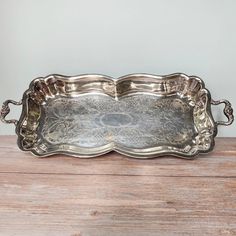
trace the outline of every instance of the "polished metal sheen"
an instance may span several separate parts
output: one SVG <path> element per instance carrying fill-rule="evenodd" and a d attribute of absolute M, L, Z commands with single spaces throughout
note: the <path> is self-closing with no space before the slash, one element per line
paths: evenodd
<path fill-rule="evenodd" d="M 23 108 L 20 120 L 5 120 L 6 115 L 10 112 L 9 104 L 22 105 L 9 99 L 3 105 L 1 112 L 1 121 L 8 123 L 15 123 L 18 137 L 18 146 L 24 151 L 29 151 L 38 156 L 45 156 L 61 153 L 85 158 L 97 156 L 114 150 L 125 155 L 137 158 L 149 158 L 166 155 L 173 155 L 192 159 L 196 154 L 210 152 L 213 148 L 218 125 L 230 125 L 233 121 L 233 110 L 230 103 L 226 100 L 213 101 L 202 80 L 195 76 L 188 76 L 181 73 L 164 76 L 159 76 L 147 74 L 132 74 L 116 79 L 102 75 L 81 75 L 72 77 L 57 75 L 50 75 L 44 78 L 38 78 L 32 81 L 28 90 L 24 93 L 22 101 Z M 211 104 L 216 105 L 225 103 L 224 113 L 229 121 L 214 121 L 211 112 Z"/>

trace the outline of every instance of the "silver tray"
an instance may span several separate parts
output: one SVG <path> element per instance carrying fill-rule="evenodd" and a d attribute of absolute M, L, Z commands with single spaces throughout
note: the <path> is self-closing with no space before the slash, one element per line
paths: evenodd
<path fill-rule="evenodd" d="M 195 76 L 190 76 L 180 73 L 164 76 L 159 76 L 147 74 L 132 74 L 116 79 L 107 76 L 94 74 L 69 77 L 55 74 L 33 80 L 24 94 L 21 102 L 8 100 L 3 103 L 0 117 L 4 123 L 15 123 L 18 137 L 18 145 L 21 150 L 30 152 L 38 156 L 47 156 L 60 153 L 84 158 L 97 156 L 112 151 L 116 151 L 125 155 L 137 158 L 149 158 L 166 155 L 173 155 L 192 159 L 196 154 L 210 152 L 213 148 L 218 125 L 230 125 L 233 121 L 233 110 L 230 103 L 226 100 L 213 101 L 202 80 Z M 225 122 L 214 120 L 211 111 L 211 104 L 215 105 L 225 103 L 224 113 L 229 120 Z M 22 113 L 19 120 L 5 120 L 6 115 L 10 112 L 9 103 L 22 106 Z"/>

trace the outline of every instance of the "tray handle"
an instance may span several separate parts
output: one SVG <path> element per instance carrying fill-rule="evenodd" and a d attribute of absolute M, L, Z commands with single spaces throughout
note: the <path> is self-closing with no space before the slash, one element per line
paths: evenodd
<path fill-rule="evenodd" d="M 224 103 L 225 105 L 225 106 L 223 111 L 228 120 L 226 121 L 216 121 L 216 125 L 223 125 L 227 126 L 232 124 L 234 120 L 233 109 L 231 103 L 227 100 L 224 99 L 216 101 L 211 99 L 211 104 L 214 105 L 218 105 Z"/>
<path fill-rule="evenodd" d="M 22 105 L 22 101 L 17 102 L 13 100 L 7 100 L 3 103 L 0 113 L 0 120 L 4 123 L 10 124 L 12 123 L 16 125 L 17 125 L 18 121 L 19 120 L 14 119 L 6 120 L 5 117 L 9 114 L 10 110 L 9 104 L 12 103 L 10 104 L 17 105 Z"/>

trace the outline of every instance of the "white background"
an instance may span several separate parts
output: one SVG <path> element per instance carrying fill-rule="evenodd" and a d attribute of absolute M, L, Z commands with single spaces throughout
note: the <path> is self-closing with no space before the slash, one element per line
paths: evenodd
<path fill-rule="evenodd" d="M 162 75 L 177 72 L 183 72 L 189 75 L 198 75 L 204 80 L 214 99 L 226 98 L 236 105 L 236 0 L 230 0 L 134 0 L 51 0 L 0 0 L 0 82 L 0 102 L 9 99 L 19 100 L 33 78 L 54 73 L 72 75 L 87 73 L 99 73 L 117 77 L 131 73 L 144 72 Z M 220 127 L 218 136 L 236 136 L 236 124 L 229 127 Z M 0 134 L 15 134 L 13 125 L 0 124 Z M 18 118 L 21 112 L 20 108 L 12 107 L 10 118 Z M 216 119 L 225 119 L 221 107 L 214 112 Z"/>

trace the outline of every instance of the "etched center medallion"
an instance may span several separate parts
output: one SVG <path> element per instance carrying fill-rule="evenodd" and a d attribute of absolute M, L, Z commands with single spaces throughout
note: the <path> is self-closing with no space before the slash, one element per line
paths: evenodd
<path fill-rule="evenodd" d="M 127 114 L 117 113 L 112 113 L 108 114 L 104 114 L 100 119 L 101 123 L 105 126 L 112 126 L 121 127 L 129 125 L 132 121 L 132 117 Z"/>

